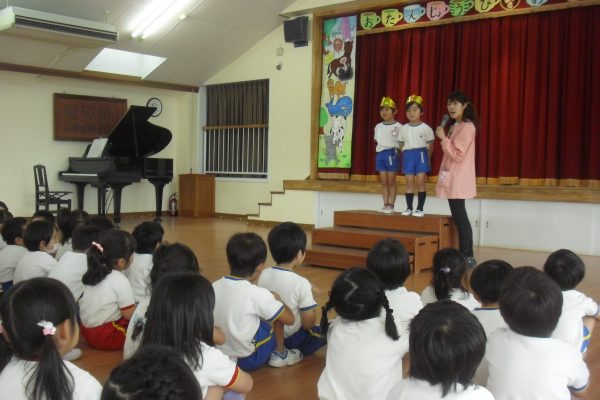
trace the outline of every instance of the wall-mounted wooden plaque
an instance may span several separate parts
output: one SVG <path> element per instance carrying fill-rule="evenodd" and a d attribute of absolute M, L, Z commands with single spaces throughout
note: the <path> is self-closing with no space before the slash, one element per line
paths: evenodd
<path fill-rule="evenodd" d="M 127 111 L 127 99 L 122 99 L 98 97 L 54 93 L 54 140 L 88 141 L 102 137 L 107 137 L 116 124 Z"/>

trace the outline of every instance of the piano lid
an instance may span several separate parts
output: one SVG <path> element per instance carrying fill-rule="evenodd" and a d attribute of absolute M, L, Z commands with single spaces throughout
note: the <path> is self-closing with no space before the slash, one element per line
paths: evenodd
<path fill-rule="evenodd" d="M 127 112 L 115 126 L 109 135 L 107 145 L 103 152 L 103 156 L 128 156 L 141 158 L 153 155 L 164 149 L 170 142 L 172 138 L 171 132 L 167 129 L 153 124 L 147 121 L 154 111 L 154 107 L 136 106 L 134 105 L 129 107 Z"/>

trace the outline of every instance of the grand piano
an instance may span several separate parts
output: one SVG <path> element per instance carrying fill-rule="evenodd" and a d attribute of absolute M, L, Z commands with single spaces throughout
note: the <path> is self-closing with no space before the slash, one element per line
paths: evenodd
<path fill-rule="evenodd" d="M 133 183 L 146 179 L 154 185 L 156 201 L 156 219 L 160 220 L 162 209 L 163 187 L 173 179 L 173 159 L 150 158 L 148 157 L 161 151 L 171 142 L 172 134 L 168 129 L 155 125 L 147 121 L 154 111 L 154 107 L 131 106 L 127 112 L 115 126 L 106 139 L 98 139 L 88 146 L 83 157 L 69 157 L 69 170 L 59 172 L 59 180 L 76 184 L 78 209 L 84 210 L 84 190 L 87 183 L 98 189 L 98 215 L 106 215 L 106 193 L 108 188 L 112 188 L 114 204 L 114 223 L 120 223 L 121 194 L 124 187 Z"/>

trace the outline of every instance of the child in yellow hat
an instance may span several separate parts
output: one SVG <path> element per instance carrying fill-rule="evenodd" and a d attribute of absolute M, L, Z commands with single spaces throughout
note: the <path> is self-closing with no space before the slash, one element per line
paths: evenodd
<path fill-rule="evenodd" d="M 402 125 L 394 119 L 397 112 L 395 101 L 389 97 L 383 97 L 380 104 L 380 115 L 383 121 L 376 125 L 374 131 L 374 138 L 377 143 L 376 150 L 376 169 L 379 173 L 382 185 L 382 193 L 384 205 L 380 212 L 392 214 L 394 211 L 394 206 L 397 192 L 396 179 L 398 168 L 398 163 L 399 135 Z"/>

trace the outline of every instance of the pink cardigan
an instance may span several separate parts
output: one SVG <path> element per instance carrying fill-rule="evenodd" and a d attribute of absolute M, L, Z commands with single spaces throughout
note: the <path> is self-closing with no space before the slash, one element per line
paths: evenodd
<path fill-rule="evenodd" d="M 474 124 L 469 121 L 464 121 L 455 125 L 450 129 L 449 136 L 441 142 L 443 152 L 443 156 L 437 183 L 436 188 L 436 196 L 439 198 L 454 199 L 468 199 L 476 196 L 475 152 L 475 138 L 476 130 Z"/>

